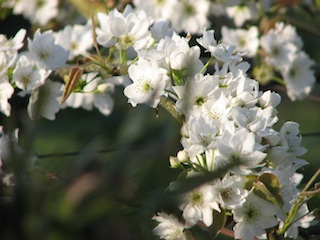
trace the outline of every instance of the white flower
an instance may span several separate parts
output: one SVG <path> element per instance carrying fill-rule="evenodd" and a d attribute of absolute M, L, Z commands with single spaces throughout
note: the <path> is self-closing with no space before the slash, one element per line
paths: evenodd
<path fill-rule="evenodd" d="M 219 129 L 218 128 L 215 120 L 211 119 L 207 116 L 198 114 L 198 116 L 191 116 L 188 121 L 185 125 L 186 132 L 184 137 L 182 138 L 181 142 L 191 159 L 204 152 L 210 149 L 214 149 L 216 146 L 216 140 L 219 133 Z"/>
<path fill-rule="evenodd" d="M 23 14 L 24 17 L 31 21 L 31 23 L 37 23 L 41 25 L 42 26 L 46 25 L 50 20 L 57 16 L 58 12 L 58 0 L 40 0 L 42 1 L 36 0 L 18 0 L 14 5 L 13 13 L 18 14 Z"/>
<path fill-rule="evenodd" d="M 251 191 L 247 197 L 245 203 L 232 211 L 234 216 L 234 221 L 237 223 L 234 227 L 235 238 L 238 239 L 252 240 L 256 238 L 266 238 L 266 229 L 276 226 L 278 222 L 275 216 L 276 215 L 277 207 L 269 202 L 263 199 L 258 197 Z"/>
<path fill-rule="evenodd" d="M 253 57 L 257 52 L 259 46 L 258 29 L 256 26 L 251 26 L 248 30 L 242 29 L 230 29 L 225 26 L 223 26 L 221 30 L 222 38 L 222 42 L 223 42 L 227 44 L 234 45 L 238 48 L 236 50 L 240 52 L 244 52 L 246 56 L 251 57 Z"/>
<path fill-rule="evenodd" d="M 89 21 L 86 25 L 72 25 L 74 26 L 69 25 L 65 26 L 65 28 L 57 33 L 55 36 L 55 42 L 64 48 L 65 50 L 70 51 L 69 58 L 67 59 L 71 60 L 78 56 L 82 55 L 83 56 L 87 56 L 88 54 L 88 50 L 90 50 L 93 46 L 92 26 L 91 25 Z"/>
<path fill-rule="evenodd" d="M 150 29 L 152 36 L 155 40 L 155 41 L 159 42 L 159 41 L 167 36 L 171 38 L 173 36 L 173 32 L 174 32 L 172 28 L 169 28 L 169 24 L 171 24 L 167 21 L 158 21 L 153 24 L 153 25 Z"/>
<path fill-rule="evenodd" d="M 195 109 L 198 111 L 202 108 L 207 101 L 213 98 L 215 92 L 219 87 L 219 81 L 218 77 L 210 75 L 203 76 L 202 74 L 197 74 L 193 79 L 189 79 L 184 86 L 174 86 L 173 88 L 177 95 L 178 95 L 178 99 L 175 105 L 176 110 L 180 113 L 184 113 L 188 117 L 192 110 Z M 220 91 L 216 91 L 219 93 L 215 95 L 220 95 Z"/>
<path fill-rule="evenodd" d="M 160 212 L 151 219 L 158 221 L 159 222 L 158 226 L 153 229 L 153 234 L 158 235 L 161 239 L 170 240 L 186 240 L 186 238 L 183 231 L 184 231 L 184 227 L 182 223 L 174 216 L 172 214 L 170 215 Z"/>
<path fill-rule="evenodd" d="M 294 54 L 295 51 L 297 51 L 297 47 L 293 44 L 289 42 L 286 42 L 282 37 L 282 35 L 277 34 L 272 28 L 267 34 L 262 36 L 260 40 L 261 47 L 262 47 L 265 52 L 266 50 L 267 55 L 266 59 L 267 63 L 278 68 L 281 68 L 290 65 L 290 55 Z"/>
<path fill-rule="evenodd" d="M 15 35 L 12 39 L 8 39 L 5 35 L 0 34 L 0 75 L 3 74 L 7 74 L 7 72 L 8 68 L 13 66 L 15 64 L 18 54 L 18 50 L 22 48 L 24 44 L 23 41 L 25 37 L 26 33 L 26 29 L 20 29 Z"/>
<path fill-rule="evenodd" d="M 20 29 L 15 35 L 13 38 L 8 40 L 4 35 L 0 35 L 0 51 L 10 51 L 14 52 L 22 48 L 24 44 L 23 41 L 25 37 L 26 33 L 26 30 L 24 29 Z"/>
<path fill-rule="evenodd" d="M 240 128 L 240 129 L 232 133 L 226 130 L 223 135 L 217 143 L 218 149 L 215 160 L 218 166 L 224 166 L 228 164 L 235 164 L 231 167 L 230 171 L 236 174 L 244 175 L 252 173 L 252 169 L 256 168 L 262 165 L 262 162 L 267 155 L 261 151 L 262 146 L 258 146 L 260 145 L 255 142 L 255 137 L 253 133 L 248 131 L 244 128 Z"/>
<path fill-rule="evenodd" d="M 295 27 L 289 24 L 286 24 L 282 22 L 276 22 L 274 31 L 275 31 L 276 34 L 281 35 L 285 42 L 290 42 L 294 44 L 298 49 L 301 49 L 303 45 L 303 43 L 301 37 L 297 34 L 296 29 Z"/>
<path fill-rule="evenodd" d="M 233 54 L 237 46 L 233 45 L 229 45 L 224 43 L 217 44 L 217 43 L 214 37 L 214 31 L 212 30 L 206 31 L 208 30 L 203 29 L 203 35 L 202 37 L 197 39 L 197 42 L 206 49 L 206 51 L 211 53 L 211 55 L 215 57 L 217 59 L 223 62 L 230 63 L 238 62 L 238 61 L 242 60 L 243 53 L 239 53 Z"/>
<path fill-rule="evenodd" d="M 53 32 L 49 30 L 43 33 L 40 32 L 39 28 L 35 33 L 34 40 L 28 39 L 28 48 L 33 59 L 38 63 L 40 67 L 50 70 L 56 70 L 64 66 L 67 60 L 69 55 L 69 51 L 67 51 L 59 45 L 55 44 Z"/>
<path fill-rule="evenodd" d="M 7 101 L 10 99 L 14 92 L 14 89 L 8 81 L 7 76 L 5 75 L 1 76 L 0 74 L 0 112 L 1 112 L 7 116 L 10 116 L 11 110 L 11 106 L 9 102 Z"/>
<path fill-rule="evenodd" d="M 215 40 L 214 35 L 215 31 L 213 30 L 209 30 L 203 29 L 202 34 L 204 35 L 200 38 L 196 39 L 198 43 L 206 49 L 209 50 L 210 46 L 215 46 L 217 45 L 217 41 Z"/>
<path fill-rule="evenodd" d="M 20 89 L 27 90 L 32 90 L 42 85 L 47 78 L 51 72 L 51 70 L 39 69 L 34 62 L 25 55 L 22 55 L 19 59 L 13 72 L 13 79 L 16 84 Z"/>
<path fill-rule="evenodd" d="M 248 196 L 248 192 L 244 187 L 244 183 L 245 185 L 244 179 L 237 175 L 231 175 L 227 173 L 222 180 L 218 179 L 214 182 L 213 187 L 213 192 L 217 201 L 221 206 L 221 207 L 229 209 L 234 209 L 241 206 L 246 200 L 247 194 Z"/>
<path fill-rule="evenodd" d="M 207 17 L 209 10 L 209 4 L 210 4 L 208 0 L 200 0 L 196 1 L 189 0 L 179 1 L 178 0 L 178 4 L 174 8 L 174 12 L 169 19 L 171 20 L 173 29 L 178 32 L 184 31 L 185 32 L 190 32 L 191 34 L 200 33 L 202 28 L 208 26 L 209 24 Z"/>
<path fill-rule="evenodd" d="M 207 183 L 198 187 L 190 192 L 184 194 L 180 208 L 183 212 L 183 217 L 185 220 L 185 228 L 190 228 L 197 224 L 201 220 L 207 227 L 211 226 L 213 221 L 213 210 L 220 212 L 220 209 L 214 197 L 212 190 L 212 184 Z M 171 188 L 175 187 L 174 183 L 172 183 Z M 196 174 L 193 171 L 192 175 Z"/>
<path fill-rule="evenodd" d="M 247 20 L 253 20 L 257 18 L 258 16 L 258 11 L 256 3 L 252 1 L 248 2 L 247 1 L 245 5 L 239 5 L 231 6 L 226 8 L 226 12 L 229 18 L 235 19 L 234 20 L 234 22 L 237 27 L 239 27 L 243 25 Z"/>
<path fill-rule="evenodd" d="M 270 106 L 274 107 L 275 108 L 281 101 L 281 96 L 277 93 L 276 92 L 272 92 L 269 90 L 263 93 L 259 99 L 259 104 L 262 108 L 266 108 Z"/>
<path fill-rule="evenodd" d="M 134 12 L 133 11 L 130 5 L 127 5 L 123 13 L 118 12 L 116 9 L 110 11 L 108 15 L 102 13 L 98 13 L 97 16 L 101 28 L 97 29 L 97 39 L 98 43 L 104 46 L 109 47 L 114 45 L 117 43 L 121 49 L 129 49 L 127 48 L 132 47 L 137 51 L 142 49 L 148 46 L 151 42 L 151 34 L 149 30 L 151 23 L 148 18 L 144 11 Z"/>
<path fill-rule="evenodd" d="M 143 59 L 139 59 L 136 63 L 130 66 L 128 70 L 129 76 L 132 79 L 133 83 L 128 86 L 124 89 L 124 94 L 128 97 L 128 101 L 134 107 L 138 104 L 143 103 L 149 105 L 154 108 L 159 104 L 160 98 L 164 93 L 165 88 L 166 84 L 169 79 L 167 75 L 166 76 L 166 71 L 158 66 L 157 62 L 150 62 Z"/>
<path fill-rule="evenodd" d="M 174 32 L 171 38 L 167 36 L 159 41 L 155 48 L 150 51 L 140 53 L 143 57 L 151 61 L 157 61 L 160 66 L 168 70 L 177 70 L 180 77 L 181 82 L 185 81 L 187 78 L 192 77 L 202 69 L 203 65 L 202 61 L 199 59 L 201 51 L 199 47 L 197 46 L 190 47 L 188 43 L 189 39 L 180 36 Z M 179 83 L 180 86 L 183 83 Z"/>
<path fill-rule="evenodd" d="M 51 120 L 55 120 L 55 114 L 59 111 L 60 107 L 59 100 L 62 94 L 62 84 L 51 80 L 47 79 L 45 83 L 33 91 L 29 101 L 28 107 L 28 111 L 29 117 L 33 120 L 37 119 L 41 116 L 47 119 Z"/>
<path fill-rule="evenodd" d="M 293 156 L 295 157 L 304 155 L 307 151 L 306 149 L 300 146 L 302 138 L 302 137 L 299 130 L 299 124 L 295 122 L 289 121 L 284 123 L 279 132 L 280 140 L 280 144 L 278 145 L 284 146 L 288 148 L 288 152 L 290 153 L 293 158 Z"/>
<path fill-rule="evenodd" d="M 156 0 L 147 0 L 149 1 L 141 0 L 133 0 L 133 2 L 136 8 L 144 10 L 148 15 L 157 21 L 158 20 L 170 20 L 170 19 L 175 12 L 176 5 L 178 4 L 178 0 L 160 0 L 162 1 Z"/>
<path fill-rule="evenodd" d="M 290 56 L 290 64 L 286 65 L 281 71 L 283 79 L 286 83 L 287 93 L 291 100 L 297 100 L 305 98 L 311 91 L 312 87 L 316 80 L 314 75 L 314 71 L 310 69 L 314 65 L 314 61 L 311 60 L 306 53 L 300 51 Z"/>
<path fill-rule="evenodd" d="M 156 42 L 159 42 L 161 39 L 167 37 L 165 36 L 172 37 L 173 33 L 173 29 L 169 27 L 170 22 L 166 21 L 158 21 L 154 23 L 150 29 L 152 36 Z"/>

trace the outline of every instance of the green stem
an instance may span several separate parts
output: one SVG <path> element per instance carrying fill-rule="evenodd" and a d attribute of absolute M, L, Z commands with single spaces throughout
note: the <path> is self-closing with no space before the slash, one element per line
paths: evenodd
<path fill-rule="evenodd" d="M 303 190 L 303 192 L 307 191 L 307 190 L 315 180 L 320 174 L 320 167 L 317 171 L 311 178 L 306 185 Z"/>
<path fill-rule="evenodd" d="M 174 105 L 172 101 L 163 96 L 162 96 L 160 100 L 160 105 L 166 109 L 179 123 L 182 123 L 183 121 L 183 119 L 181 115 L 175 110 Z"/>
<path fill-rule="evenodd" d="M 292 224 L 295 216 L 300 207 L 303 202 L 305 198 L 302 193 L 306 191 L 312 184 L 315 180 L 320 174 L 320 167 L 317 171 L 311 178 L 308 182 L 299 196 L 292 206 L 286 219 L 284 224 L 282 228 L 278 229 L 277 234 L 279 235 L 283 235 L 288 229 Z"/>
<path fill-rule="evenodd" d="M 272 80 L 273 80 L 280 84 L 284 86 L 286 86 L 286 84 L 284 80 L 278 77 L 274 76 L 273 76 Z"/>
<path fill-rule="evenodd" d="M 210 58 L 200 71 L 200 73 L 203 73 L 207 68 L 213 60 L 213 59 L 216 57 L 212 56 Z"/>
<path fill-rule="evenodd" d="M 126 50 L 124 49 L 122 49 L 121 43 L 119 49 L 119 54 L 120 62 L 122 65 L 126 65 L 127 63 L 126 54 Z"/>

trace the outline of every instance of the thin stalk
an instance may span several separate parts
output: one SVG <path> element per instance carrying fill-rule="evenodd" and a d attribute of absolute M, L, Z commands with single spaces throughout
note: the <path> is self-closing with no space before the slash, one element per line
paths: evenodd
<path fill-rule="evenodd" d="M 292 224 L 295 216 L 301 205 L 304 201 L 305 197 L 303 196 L 303 192 L 307 191 L 307 190 L 312 184 L 315 180 L 320 174 L 320 167 L 314 175 L 313 175 L 304 188 L 302 192 L 294 203 L 291 208 L 284 224 L 282 228 L 278 229 L 277 234 L 279 235 L 283 235 L 288 229 Z"/>
<path fill-rule="evenodd" d="M 273 80 L 280 84 L 284 86 L 286 86 L 286 84 L 284 80 L 278 77 L 274 76 L 273 76 L 272 80 Z"/>
<path fill-rule="evenodd" d="M 166 109 L 179 123 L 182 123 L 183 121 L 182 116 L 175 110 L 174 105 L 172 101 L 163 96 L 160 99 L 160 105 Z"/>
<path fill-rule="evenodd" d="M 212 56 L 210 58 L 200 71 L 200 73 L 203 73 L 207 68 L 213 60 L 213 59 L 216 57 Z"/>

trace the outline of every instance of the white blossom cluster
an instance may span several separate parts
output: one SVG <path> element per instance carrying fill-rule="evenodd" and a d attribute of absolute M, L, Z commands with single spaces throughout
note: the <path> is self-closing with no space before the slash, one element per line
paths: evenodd
<path fill-rule="evenodd" d="M 129 75 L 134 82 L 126 87 L 124 92 L 133 106 L 140 103 L 148 104 L 153 107 L 157 106 L 162 96 L 166 96 L 174 101 L 175 110 L 185 119 L 181 132 L 182 137 L 181 142 L 184 148 L 175 158 L 171 158 L 172 167 L 183 166 L 188 168 L 188 176 L 218 170 L 230 164 L 229 170 L 222 178 L 206 184 L 183 195 L 180 207 L 183 216 L 184 228 L 189 229 L 201 221 L 209 228 L 213 223 L 213 211 L 227 210 L 233 214 L 235 238 L 247 239 L 266 238 L 266 229 L 277 226 L 283 222 L 299 192 L 296 187 L 298 183 L 296 170 L 305 165 L 306 161 L 299 158 L 307 151 L 300 146 L 299 124 L 292 122 L 286 122 L 278 132 L 273 127 L 278 120 L 276 107 L 280 102 L 280 97 L 277 93 L 269 91 L 260 92 L 258 82 L 248 77 L 246 73 L 249 67 L 248 63 L 241 62 L 241 54 L 233 54 L 235 47 L 224 43 L 217 44 L 211 30 L 204 32 L 203 37 L 198 39 L 199 43 L 217 59 L 223 62 L 222 67 L 216 65 L 214 74 L 201 74 L 202 65 L 199 61 L 199 50 L 197 46 L 189 47 L 185 44 L 189 41 L 174 34 L 170 37 L 166 36 L 146 52 L 142 52 L 138 61 L 129 67 Z M 266 173 L 270 173 L 279 180 L 280 191 L 284 204 L 280 206 L 260 198 L 254 194 L 254 188 L 245 188 L 245 182 L 252 176 L 258 177 Z M 159 221 L 161 225 L 155 229 L 155 233 L 166 239 L 184 239 L 180 223 L 176 225 L 176 219 L 172 216 L 161 214 L 154 218 Z M 310 226 L 305 222 L 309 222 L 314 218 L 308 215 L 300 219 L 300 224 L 296 224 L 289 229 L 286 234 L 291 237 L 297 238 L 297 226 Z M 301 216 L 309 212 L 305 205 Z M 170 188 L 175 189 L 176 183 L 171 183 Z M 165 224 L 167 229 L 162 229 Z"/>

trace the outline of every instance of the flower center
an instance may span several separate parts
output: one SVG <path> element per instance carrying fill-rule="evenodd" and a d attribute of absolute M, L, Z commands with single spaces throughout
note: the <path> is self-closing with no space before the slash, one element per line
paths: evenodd
<path fill-rule="evenodd" d="M 222 189 L 220 192 L 220 194 L 224 202 L 228 202 L 231 198 L 232 194 L 232 189 L 230 188 L 225 188 L 227 189 Z"/>
<path fill-rule="evenodd" d="M 134 36 L 130 35 L 131 34 L 126 34 L 121 40 L 122 43 L 125 48 L 127 48 L 134 45 L 135 40 Z"/>
<path fill-rule="evenodd" d="M 252 223 L 253 223 L 259 219 L 261 214 L 260 208 L 255 204 L 253 203 L 251 203 L 245 206 L 244 214 L 244 218 L 247 222 Z"/>
<path fill-rule="evenodd" d="M 199 191 L 193 191 L 190 195 L 190 201 L 193 205 L 198 206 L 203 204 L 204 200 L 203 193 Z"/>
<path fill-rule="evenodd" d="M 280 52 L 280 49 L 277 47 L 273 47 L 271 52 L 273 56 L 276 56 L 274 57 L 279 56 Z"/>
<path fill-rule="evenodd" d="M 231 159 L 229 159 L 231 163 L 236 165 L 237 164 L 241 163 L 242 160 L 240 154 L 238 153 L 233 153 L 230 158 Z"/>
<path fill-rule="evenodd" d="M 194 104 L 198 106 L 202 106 L 206 101 L 206 98 L 202 97 L 203 96 L 199 96 L 194 99 Z"/>
<path fill-rule="evenodd" d="M 46 61 L 50 58 L 50 53 L 48 49 L 42 49 L 39 53 L 39 55 L 38 55 L 41 60 Z"/>
<path fill-rule="evenodd" d="M 289 70 L 289 75 L 292 79 L 293 78 L 295 77 L 297 73 L 296 69 L 292 68 Z"/>
<path fill-rule="evenodd" d="M 178 239 L 180 238 L 182 233 L 180 229 L 178 228 L 172 228 L 167 230 L 169 230 L 169 238 L 167 239 L 174 240 Z"/>
<path fill-rule="evenodd" d="M 196 12 L 193 6 L 189 4 L 186 3 L 184 6 L 184 11 L 187 16 L 192 16 L 196 14 Z"/>

